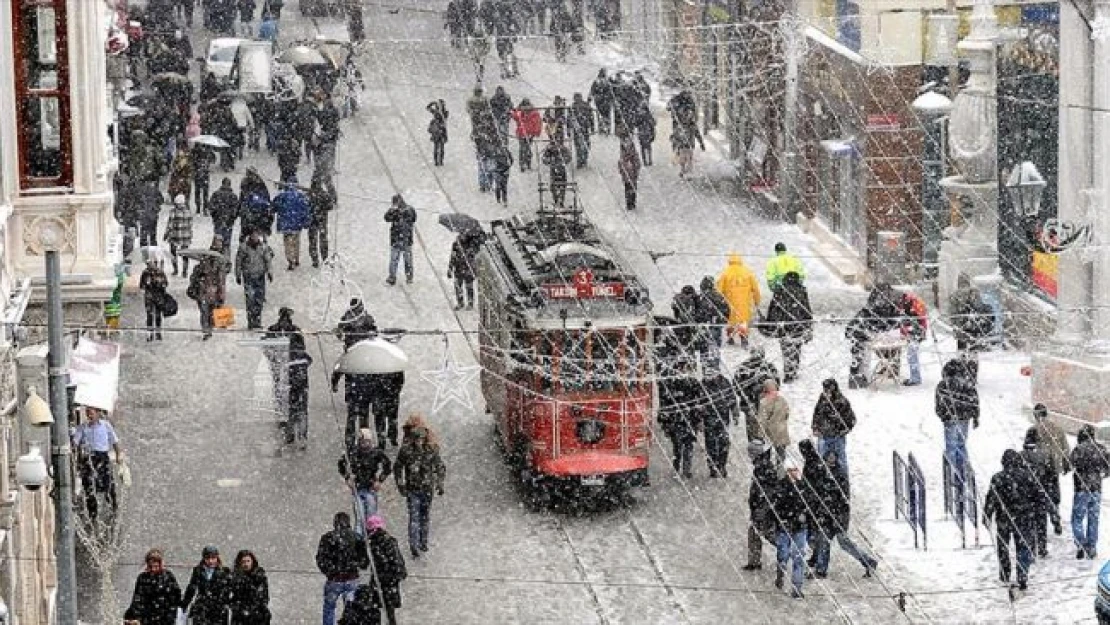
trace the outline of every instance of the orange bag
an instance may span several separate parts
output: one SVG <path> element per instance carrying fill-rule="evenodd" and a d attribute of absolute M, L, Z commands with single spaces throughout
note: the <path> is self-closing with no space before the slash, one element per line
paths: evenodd
<path fill-rule="evenodd" d="M 230 328 L 234 323 L 234 309 L 228 306 L 221 306 L 213 309 L 212 315 L 213 319 L 213 326 L 216 328 Z"/>

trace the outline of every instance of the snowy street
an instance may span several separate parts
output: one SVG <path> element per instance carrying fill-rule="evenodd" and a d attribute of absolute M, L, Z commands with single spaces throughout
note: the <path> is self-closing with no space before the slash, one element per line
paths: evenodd
<path fill-rule="evenodd" d="M 182 585 L 206 544 L 219 547 L 226 565 L 239 549 L 252 549 L 268 572 L 274 624 L 319 623 L 322 579 L 313 559 L 320 534 L 330 529 L 333 513 L 351 509 L 348 490 L 336 470 L 346 413 L 342 393 L 330 394 L 329 377 L 342 345 L 330 332 L 352 296 L 360 293 L 379 327 L 416 331 L 399 342 L 410 358 L 400 413 L 424 412 L 441 438 L 447 471 L 446 494 L 432 505 L 430 553 L 408 564 L 400 623 L 421 623 L 859 623 L 1075 622 L 1091 618 L 1098 561 L 1075 561 L 1070 539 L 1071 477 L 1063 478 L 1064 536 L 1050 536 L 1050 558 L 1033 566 L 1029 593 L 1012 605 L 998 578 L 991 532 L 980 529 L 980 548 L 961 550 L 955 526 L 941 510 L 942 429 L 933 411 L 933 394 L 943 361 L 955 355 L 955 342 L 940 332 L 922 345 L 923 386 L 846 391 L 860 421 L 847 440 L 853 501 L 852 534 L 881 558 L 875 578 L 862 579 L 862 568 L 836 548 L 827 580 L 807 580 L 804 601 L 774 588 L 774 548 L 764 546 L 764 570 L 746 573 L 749 467 L 743 424 L 734 425 L 729 479 L 710 480 L 699 440 L 692 481 L 674 478 L 666 440 L 657 430 L 651 456 L 651 486 L 634 490 L 630 503 L 580 515 L 530 509 L 500 453 L 475 380 L 468 388 L 472 410 L 453 404 L 431 415 L 437 389 L 420 375 L 452 361 L 475 365 L 477 312 L 457 311 L 446 271 L 453 234 L 436 222 L 439 214 L 460 211 L 486 222 L 534 207 L 536 174 L 512 169 L 507 209 L 479 190 L 465 103 L 475 85 L 474 65 L 445 39 L 439 2 L 431 9 L 373 3 L 364 8 L 368 43 L 359 63 L 366 85 L 360 112 L 343 121 L 337 165 L 339 201 L 330 243 L 346 265 L 343 286 L 308 264 L 286 272 L 279 234 L 269 240 L 277 256 L 262 324 L 273 324 L 280 306 L 292 307 L 312 355 L 308 451 L 275 456 L 278 437 L 273 418 L 258 411 L 261 351 L 237 342 L 250 334 L 219 330 L 211 341 L 200 340 L 195 305 L 184 296 L 188 280 L 171 276 L 171 291 L 181 303 L 180 313 L 167 321 L 165 342 L 148 343 L 143 332 L 125 333 L 120 409 L 113 417 L 136 479 L 122 511 L 128 539 L 114 576 L 118 604 L 126 608 L 145 551 L 157 545 Z M 739 253 L 762 282 L 764 265 L 780 240 L 804 262 L 815 319 L 815 340 L 803 349 L 800 379 L 786 388 L 792 442 L 811 436 L 810 419 L 823 379 L 834 376 L 847 389 L 848 348 L 843 325 L 867 299 L 864 289 L 842 284 L 809 251 L 810 240 L 795 226 L 756 215 L 737 193 L 723 145 L 696 152 L 693 176 L 681 180 L 669 154 L 670 120 L 655 80 L 658 67 L 625 56 L 621 42 L 586 42 L 586 53 L 557 62 L 549 41 L 532 37 L 518 45 L 521 78 L 501 81 L 494 53 L 485 67 L 487 95 L 500 83 L 512 98 L 545 106 L 556 95 L 586 94 L 598 69 L 645 69 L 655 89 L 652 105 L 659 124 L 654 164 L 641 172 L 639 207 L 624 210 L 615 137 L 593 136 L 589 167 L 574 171 L 587 215 L 623 251 L 649 289 L 657 312 L 668 315 L 673 293 L 723 270 L 728 253 Z M 1019 448 L 1029 419 L 1028 355 L 1005 351 L 982 354 L 982 426 L 971 433 L 969 447 L 981 498 L 1005 448 Z M 929 550 L 914 550 L 910 527 L 893 517 L 891 451 L 917 456 L 929 484 Z M 385 285 L 389 225 L 381 218 L 395 192 L 418 210 L 414 284 Z M 281 42 L 345 31 L 345 22 L 332 18 L 305 19 L 290 0 L 281 21 Z M 425 105 L 442 98 L 451 112 L 445 167 L 433 167 Z M 406 504 L 391 482 L 385 485 L 382 506 L 387 529 L 405 546 Z M 256 167 L 273 190 L 279 171 L 272 155 L 249 151 L 230 176 L 235 190 L 246 165 Z M 141 292 L 125 300 L 123 327 L 144 325 Z M 247 325 L 243 289 L 228 280 L 239 331 Z M 93 622 L 97 589 L 90 575 L 82 592 L 82 616 Z M 206 246 L 212 234 L 211 219 L 194 217 L 194 246 Z M 725 360 L 733 367 L 747 355 L 740 347 L 726 347 Z M 777 367 L 782 361 L 777 344 L 758 336 Z M 199 27 L 192 34 L 195 49 L 203 50 L 209 36 Z M 301 164 L 299 179 L 306 184 L 312 167 Z M 212 190 L 224 175 L 213 168 Z"/>

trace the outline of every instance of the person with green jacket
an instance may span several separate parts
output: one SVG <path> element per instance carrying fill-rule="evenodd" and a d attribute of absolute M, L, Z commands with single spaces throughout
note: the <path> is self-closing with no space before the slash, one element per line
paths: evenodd
<path fill-rule="evenodd" d="M 797 273 L 803 283 L 806 277 L 804 267 L 797 257 L 787 252 L 785 244 L 778 242 L 774 247 L 776 255 L 767 262 L 765 273 L 766 283 L 772 291 L 777 290 L 781 285 L 786 274 L 793 272 Z"/>

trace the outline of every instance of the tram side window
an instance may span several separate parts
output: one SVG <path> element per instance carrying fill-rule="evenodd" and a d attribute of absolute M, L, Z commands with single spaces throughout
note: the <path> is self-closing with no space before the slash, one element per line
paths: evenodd
<path fill-rule="evenodd" d="M 619 368 L 622 337 L 620 333 L 612 332 L 595 332 L 592 338 L 591 345 L 589 381 L 591 388 L 595 390 L 613 390 L 620 384 L 620 373 Z"/>
<path fill-rule="evenodd" d="M 565 391 L 577 391 L 586 388 L 588 366 L 587 340 L 588 333 L 580 331 L 567 331 L 563 336 L 560 352 L 560 382 Z"/>
<path fill-rule="evenodd" d="M 624 379 L 630 388 L 642 384 L 647 374 L 645 356 L 647 352 L 647 346 L 634 331 L 629 330 L 624 333 L 623 355 L 624 363 Z"/>
<path fill-rule="evenodd" d="M 538 337 L 535 353 L 535 365 L 538 375 L 540 388 L 545 392 L 549 392 L 553 390 L 554 370 L 554 363 L 556 356 L 556 345 L 548 334 Z"/>

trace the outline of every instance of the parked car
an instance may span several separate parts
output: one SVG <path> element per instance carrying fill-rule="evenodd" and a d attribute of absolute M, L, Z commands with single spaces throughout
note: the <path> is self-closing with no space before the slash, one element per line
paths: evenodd
<path fill-rule="evenodd" d="M 1099 571 L 1097 583 L 1097 592 L 1095 600 L 1095 612 L 1099 625 L 1110 625 L 1110 561 L 1107 561 Z"/>
<path fill-rule="evenodd" d="M 222 83 L 229 79 L 240 45 L 245 40 L 238 38 L 217 38 L 210 41 L 205 60 L 205 73 L 212 73 Z"/>

